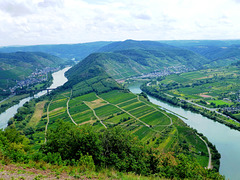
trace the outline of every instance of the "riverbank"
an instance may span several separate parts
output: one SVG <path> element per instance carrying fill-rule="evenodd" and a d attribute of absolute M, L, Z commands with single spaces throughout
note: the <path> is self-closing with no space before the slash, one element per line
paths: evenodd
<path fill-rule="evenodd" d="M 12 97 L 6 101 L 2 102 L 7 104 L 3 106 L 3 108 L 1 107 L 0 122 L 0 129 L 5 129 L 7 126 L 9 119 L 13 117 L 17 112 L 18 108 L 22 107 L 23 105 L 24 104 L 29 101 L 33 98 L 35 97 L 39 97 L 47 93 L 47 92 L 48 91 L 44 90 L 40 92 L 39 92 L 33 96 L 30 96 L 30 94 L 26 94 Z M 51 87 L 48 88 L 52 89 L 56 88 L 64 84 L 67 80 L 67 78 L 65 78 L 64 73 L 71 67 L 67 67 L 54 73 L 52 74 L 51 83 L 47 85 Z M 37 85 L 39 89 L 39 87 L 41 86 Z M 7 103 L 10 101 L 12 103 Z M 45 88 L 47 87 L 45 86 L 44 86 Z M 50 82 L 45 82 L 48 83 Z"/>
<path fill-rule="evenodd" d="M 205 117 L 198 113 L 194 113 L 179 106 L 175 106 L 171 104 L 148 95 L 149 100 L 153 103 L 166 109 L 176 113 L 182 116 L 187 118 L 187 120 L 183 118 L 182 120 L 189 126 L 197 130 L 197 132 L 204 135 L 212 144 L 218 151 L 221 155 L 220 164 L 220 168 L 219 170 L 220 174 L 224 175 L 226 179 L 239 180 L 240 174 L 238 166 L 240 162 L 240 158 L 239 154 L 240 150 L 240 144 L 235 142 L 238 142 L 240 138 L 240 131 L 235 130 L 218 122 Z M 144 82 L 140 82 L 138 83 L 133 83 L 128 86 L 131 92 L 136 93 L 140 93 L 143 91 L 139 88 Z"/>
<path fill-rule="evenodd" d="M 48 77 L 47 81 L 45 81 L 39 84 L 36 84 L 30 87 L 28 87 L 28 90 L 23 90 L 28 93 L 15 94 L 17 93 L 11 95 L 0 102 L 0 114 L 4 112 L 9 108 L 17 104 L 23 99 L 35 95 L 31 92 L 38 92 L 42 89 L 46 89 L 48 87 L 53 83 L 53 79 L 52 74 L 49 74 Z"/>
<path fill-rule="evenodd" d="M 236 130 L 240 131 L 240 123 L 218 112 L 212 111 L 206 108 L 204 108 L 200 106 L 181 99 L 179 99 L 175 97 L 168 96 L 165 94 L 156 90 L 150 86 L 142 85 L 141 88 L 141 90 L 148 94 L 161 100 L 176 106 L 182 107 L 184 109 L 189 110 L 193 112 L 198 113 L 208 118 L 218 122 Z"/>

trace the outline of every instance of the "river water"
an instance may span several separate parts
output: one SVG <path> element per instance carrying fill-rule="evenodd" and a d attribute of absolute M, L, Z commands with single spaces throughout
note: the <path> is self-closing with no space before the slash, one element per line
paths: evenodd
<path fill-rule="evenodd" d="M 176 113 L 188 119 L 181 118 L 185 123 L 189 125 L 195 129 L 199 132 L 204 134 L 209 140 L 211 142 L 216 146 L 221 155 L 220 173 L 226 177 L 226 179 L 235 180 L 240 179 L 240 173 L 238 165 L 240 165 L 240 143 L 237 142 L 240 140 L 240 132 L 232 129 L 226 126 L 202 116 L 202 115 L 194 113 L 190 111 L 182 109 L 183 108 L 173 106 L 169 104 L 156 99 L 148 95 L 149 100 L 153 103 Z M 19 104 L 13 106 L 0 115 L 0 129 L 7 127 L 8 120 L 16 114 L 18 108 L 22 106 L 26 102 L 33 98 L 33 97 L 29 97 L 21 100 Z M 49 88 L 55 88 L 64 84 L 67 80 L 63 74 L 71 67 L 69 67 L 52 74 L 53 76 L 53 83 Z M 128 87 L 133 93 L 141 93 L 140 84 L 133 84 Z M 34 96 L 35 97 L 39 97 L 47 93 L 43 91 Z"/>
<path fill-rule="evenodd" d="M 9 119 L 13 117 L 17 112 L 17 110 L 18 108 L 23 106 L 23 104 L 31 100 L 33 97 L 28 97 L 23 99 L 19 102 L 19 103 L 6 110 L 6 111 L 0 114 L 0 129 L 5 129 L 7 127 L 7 123 Z M 64 75 L 64 73 L 71 67 L 67 67 L 63 69 L 52 74 L 53 78 L 53 82 L 52 85 L 48 88 L 56 88 L 62 85 L 66 82 L 67 82 L 67 78 Z M 47 93 L 47 91 L 45 90 L 38 93 L 39 94 L 34 95 L 34 98 L 40 97 L 41 96 Z"/>
<path fill-rule="evenodd" d="M 239 169 L 240 161 L 240 132 L 236 130 L 231 129 L 224 125 L 207 118 L 199 114 L 193 113 L 191 111 L 185 110 L 180 107 L 173 106 L 167 103 L 161 101 L 153 97 L 148 96 L 149 100 L 153 103 L 176 113 L 188 119 L 181 118 L 184 122 L 199 132 L 204 134 L 210 142 L 214 144 L 221 155 L 220 164 L 220 174 L 225 175 L 226 179 L 235 180 L 240 180 L 240 167 Z M 136 83 L 129 86 L 130 91 L 134 93 L 141 93 L 140 84 Z"/>

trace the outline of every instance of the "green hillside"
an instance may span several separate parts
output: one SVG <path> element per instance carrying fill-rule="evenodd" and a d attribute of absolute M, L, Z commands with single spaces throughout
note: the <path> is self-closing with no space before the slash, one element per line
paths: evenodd
<path fill-rule="evenodd" d="M 46 67 L 57 67 L 66 63 L 63 59 L 47 54 L 39 52 L 30 53 L 28 52 L 18 52 L 14 53 L 0 53 L 0 90 L 4 89 L 8 89 L 8 88 L 13 86 L 16 84 L 16 80 L 22 80 L 38 69 L 42 69 Z"/>
<path fill-rule="evenodd" d="M 8 158 L 16 162 L 21 161 L 22 158 L 27 158 L 36 162 L 40 160 L 50 164 L 79 167 L 79 172 L 98 171 L 108 168 L 113 169 L 118 172 L 130 172 L 151 177 L 165 178 L 174 179 L 194 178 L 198 175 L 199 179 L 208 178 L 223 178 L 217 173 L 219 166 L 219 160 L 220 156 L 212 144 L 204 137 L 189 127 L 179 118 L 162 110 L 155 105 L 149 102 L 144 93 L 136 95 L 125 89 L 112 78 L 105 70 L 105 65 L 102 60 L 110 56 L 118 62 L 122 60 L 124 62 L 128 60 L 119 56 L 118 60 L 115 53 L 97 53 L 91 55 L 69 70 L 66 74 L 69 80 L 65 85 L 49 95 L 25 104 L 9 122 L 8 131 L 15 128 L 29 140 L 28 149 L 20 148 L 12 156 Z M 204 141 L 206 141 L 211 149 L 213 170 L 205 169 L 208 165 L 208 151 Z M 9 150 L 4 154 L 8 155 Z"/>
<path fill-rule="evenodd" d="M 190 50 L 196 53 L 201 55 L 210 60 L 210 62 L 206 64 L 206 67 L 218 67 L 230 65 L 232 63 L 240 60 L 240 48 L 239 50 L 240 45 L 240 41 L 238 40 L 197 40 L 193 41 L 160 41 L 160 42 L 186 49 Z"/>
<path fill-rule="evenodd" d="M 167 45 L 156 42 L 148 41 L 138 41 L 129 40 L 122 42 L 118 42 L 112 43 L 100 49 L 98 53 L 94 53 L 90 55 L 70 70 L 69 71 L 76 75 L 80 72 L 85 72 L 85 69 L 94 69 L 93 66 L 97 66 L 103 68 L 106 73 L 115 79 L 123 79 L 148 73 L 155 71 L 162 71 L 166 68 L 173 68 L 177 67 L 182 66 L 183 70 L 187 71 L 193 69 L 202 67 L 208 60 L 190 51 L 177 48 Z"/>
<path fill-rule="evenodd" d="M 164 100 L 168 101 L 176 105 L 177 104 L 183 106 L 188 102 L 200 109 L 199 111 L 203 112 L 203 107 L 208 110 L 209 110 L 208 115 L 213 118 L 215 116 L 219 122 L 226 124 L 237 129 L 240 129 L 239 123 L 233 120 L 240 121 L 240 102 L 239 98 L 240 90 L 239 92 L 240 86 L 240 61 L 228 66 L 201 70 L 179 74 L 171 75 L 157 79 L 152 79 L 152 83 L 150 83 L 144 87 L 146 91 L 153 92 L 158 92 Z M 215 115 L 220 115 L 220 113 L 224 113 L 219 117 Z M 229 118 L 230 115 L 233 119 Z"/>
<path fill-rule="evenodd" d="M 105 46 L 100 49 L 99 52 L 115 52 L 120 53 L 131 58 L 137 62 L 144 65 L 150 65 L 155 66 L 156 64 L 158 69 L 160 66 L 164 66 L 183 65 L 189 66 L 191 68 L 199 68 L 204 64 L 209 62 L 209 60 L 191 51 L 184 49 L 153 41 L 143 41 L 125 40 L 127 41 L 119 42 L 115 42 Z"/>
<path fill-rule="evenodd" d="M 88 56 L 90 54 L 96 51 L 100 48 L 112 42 L 90 42 L 90 43 L 70 44 L 62 44 L 44 45 L 26 46 L 8 47 L 4 47 L 0 48 L 0 52 L 4 52 L 6 53 L 22 51 L 25 52 L 42 52 L 50 54 L 66 59 L 70 59 L 74 58 L 77 60 L 81 60 Z"/>

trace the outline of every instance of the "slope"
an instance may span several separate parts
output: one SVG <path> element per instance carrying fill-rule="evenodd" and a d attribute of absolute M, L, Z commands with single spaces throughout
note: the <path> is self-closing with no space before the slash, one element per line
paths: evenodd
<path fill-rule="evenodd" d="M 125 56 L 146 67 L 150 67 L 151 70 L 163 69 L 163 67 L 175 66 L 179 66 L 183 65 L 189 68 L 201 68 L 204 64 L 209 63 L 208 59 L 191 51 L 184 49 L 157 42 L 151 41 L 141 41 L 127 40 L 122 42 L 115 42 L 101 48 L 98 52 L 108 52 L 119 53 Z"/>
<path fill-rule="evenodd" d="M 28 76 L 33 72 L 38 69 L 42 69 L 46 67 L 59 67 L 57 66 L 62 65 L 66 62 L 62 59 L 48 54 L 37 52 L 32 53 L 22 52 L 17 52 L 15 53 L 0 53 L 0 89 L 5 89 L 14 85 L 15 85 L 17 79 L 18 80 L 22 80 Z"/>
<path fill-rule="evenodd" d="M 8 47 L 4 47 L 0 48 L 0 52 L 4 52 L 7 53 L 20 51 L 29 52 L 43 52 L 51 54 L 62 58 L 71 59 L 75 58 L 77 60 L 81 60 L 88 56 L 90 54 L 94 52 L 103 46 L 107 45 L 108 44 L 112 42 L 92 42 L 90 43 L 70 44 L 66 44 L 46 45 L 40 45 L 26 46 Z"/>
<path fill-rule="evenodd" d="M 200 40 L 196 41 L 160 41 L 162 42 L 182 48 L 184 48 L 195 52 L 196 53 L 200 54 L 206 58 L 210 60 L 211 61 L 205 65 L 208 67 L 217 67 L 230 65 L 231 63 L 236 62 L 240 59 L 240 41 L 238 40 Z"/>
<path fill-rule="evenodd" d="M 110 167 L 115 168 L 120 171 L 129 171 L 144 175 L 154 174 L 159 176 L 168 178 L 175 177 L 189 178 L 199 174 L 198 169 L 201 169 L 201 175 L 205 177 L 208 170 L 202 168 L 207 165 L 208 160 L 207 149 L 204 143 L 196 134 L 196 132 L 185 124 L 179 118 L 164 111 L 149 102 L 143 94 L 137 95 L 131 93 L 113 80 L 105 71 L 100 59 L 97 58 L 99 54 L 92 54 L 70 70 L 66 73 L 69 80 L 62 88 L 52 93 L 44 99 L 47 108 L 37 109 L 42 112 L 42 117 L 38 117 L 38 123 L 32 126 L 32 116 L 25 112 L 38 107 L 34 100 L 24 106 L 12 120 L 12 125 L 26 135 L 31 138 L 31 143 L 35 145 L 35 149 L 41 153 L 57 153 L 62 160 L 78 160 L 83 155 L 89 155 L 93 158 L 91 162 L 97 167 L 102 164 L 105 167 Z M 87 132 L 90 125 L 93 133 L 101 135 L 93 139 L 87 135 L 92 133 Z M 59 119 L 72 124 L 62 126 L 58 123 Z M 135 146 L 139 142 L 143 143 L 137 150 Z M 178 172 L 178 168 L 182 169 L 184 176 Z M 132 133 L 134 136 L 131 142 L 128 141 Z M 96 145 L 93 145 L 102 139 L 104 142 Z M 150 148 L 146 153 L 138 150 L 144 150 L 146 148 Z M 166 153 L 168 156 L 161 162 L 161 159 Z M 43 148 L 39 149 L 40 143 L 44 143 Z M 185 164 L 192 169 L 185 169 Z M 108 143 L 102 148 L 101 144 Z M 189 171 L 194 172 L 190 177 Z M 99 153 L 98 148 L 104 151 Z M 123 132 L 119 135 L 119 129 Z"/>

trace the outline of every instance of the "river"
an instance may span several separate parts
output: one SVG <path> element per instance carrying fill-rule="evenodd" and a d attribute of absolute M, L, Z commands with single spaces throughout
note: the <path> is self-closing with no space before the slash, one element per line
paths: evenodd
<path fill-rule="evenodd" d="M 22 99 L 19 103 L 6 110 L 6 111 L 0 114 L 0 129 L 5 129 L 7 126 L 8 120 L 14 116 L 17 112 L 17 110 L 18 108 L 23 106 L 23 104 L 31 100 L 33 97 L 29 97 Z M 56 72 L 52 74 L 53 78 L 53 82 L 51 86 L 48 88 L 56 88 L 62 85 L 66 82 L 67 82 L 67 78 L 64 75 L 64 73 L 71 67 L 67 67 L 63 69 Z M 35 95 L 34 94 L 34 99 L 35 98 L 39 97 L 47 93 L 47 91 L 45 90 L 40 92 Z"/>
<path fill-rule="evenodd" d="M 156 99 L 150 96 L 147 96 L 151 102 L 187 118 L 187 119 L 182 118 L 183 121 L 195 129 L 199 132 L 204 134 L 209 140 L 211 142 L 216 146 L 221 155 L 220 173 L 231 180 L 236 180 L 240 179 L 240 173 L 238 165 L 240 164 L 240 143 L 237 142 L 240 140 L 240 132 L 232 129 L 226 126 L 202 116 L 202 115 L 194 113 L 190 111 L 182 109 L 183 108 L 173 106 L 169 104 Z M 19 104 L 13 106 L 0 115 L 0 129 L 7 127 L 7 123 L 10 118 L 13 117 L 19 107 L 23 106 L 23 104 L 33 98 L 33 97 L 29 97 L 21 100 Z M 49 88 L 55 88 L 64 84 L 67 80 L 63 74 L 70 68 L 66 68 L 52 74 L 53 76 L 53 83 Z M 133 93 L 139 93 L 141 92 L 140 88 L 140 84 L 133 84 L 128 87 Z M 39 97 L 47 93 L 43 91 L 34 96 L 35 97 Z"/>
<path fill-rule="evenodd" d="M 173 106 L 165 102 L 163 102 L 153 97 L 149 96 L 148 97 L 151 102 L 187 118 L 188 119 L 181 118 L 184 122 L 199 132 L 204 134 L 210 142 L 214 144 L 221 155 L 220 164 L 220 174 L 224 175 L 228 179 L 232 180 L 236 180 L 240 179 L 240 173 L 239 169 L 240 161 L 240 143 L 238 142 L 240 139 L 240 132 L 236 130 L 231 129 L 224 125 L 202 116 L 202 115 L 186 110 L 180 107 Z M 140 84 L 136 83 L 129 86 L 130 91 L 134 93 L 141 93 Z"/>

